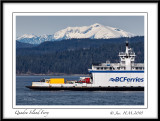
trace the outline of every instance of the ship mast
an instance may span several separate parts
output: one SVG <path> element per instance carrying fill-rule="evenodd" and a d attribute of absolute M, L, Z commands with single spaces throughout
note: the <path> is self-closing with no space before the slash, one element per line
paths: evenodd
<path fill-rule="evenodd" d="M 126 53 L 128 56 L 128 45 L 129 45 L 127 40 L 126 43 Z"/>

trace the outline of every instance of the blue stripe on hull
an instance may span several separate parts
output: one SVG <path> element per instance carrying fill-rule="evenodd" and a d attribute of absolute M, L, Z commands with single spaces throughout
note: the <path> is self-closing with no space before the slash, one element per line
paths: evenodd
<path fill-rule="evenodd" d="M 95 71 L 93 70 L 88 72 L 95 73 L 144 73 L 144 71 Z"/>

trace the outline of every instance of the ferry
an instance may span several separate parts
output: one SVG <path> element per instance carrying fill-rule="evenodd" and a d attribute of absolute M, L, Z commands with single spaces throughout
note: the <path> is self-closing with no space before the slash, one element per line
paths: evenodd
<path fill-rule="evenodd" d="M 92 64 L 92 68 L 88 70 L 90 74 L 90 76 L 86 77 L 82 77 L 81 76 L 79 80 L 73 80 L 67 81 L 63 78 L 59 78 L 43 79 L 41 81 L 37 82 L 32 82 L 32 86 L 25 86 L 28 88 L 36 90 L 65 90 L 84 91 L 144 91 L 144 63 L 135 63 L 135 59 L 136 55 L 132 48 L 129 48 L 129 44 L 127 40 L 126 43 L 126 48 L 125 52 L 119 52 L 120 63 L 110 63 L 110 61 L 106 61 L 105 63 Z"/>

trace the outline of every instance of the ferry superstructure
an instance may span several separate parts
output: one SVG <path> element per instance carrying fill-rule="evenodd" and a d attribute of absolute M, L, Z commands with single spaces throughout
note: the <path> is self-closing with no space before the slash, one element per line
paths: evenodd
<path fill-rule="evenodd" d="M 93 81 L 94 86 L 95 85 L 104 86 L 109 86 L 126 87 L 138 87 L 136 86 L 143 87 L 144 85 L 144 63 L 135 63 L 135 59 L 136 55 L 131 48 L 128 47 L 128 40 L 126 43 L 126 51 L 124 52 L 119 52 L 120 62 L 118 63 L 111 63 L 108 61 L 106 61 L 106 63 L 97 64 L 93 64 L 92 67 L 92 69 L 89 69 L 89 71 L 91 74 L 92 80 L 96 80 L 97 81 Z"/>
<path fill-rule="evenodd" d="M 82 91 L 86 90 L 91 91 L 137 91 L 143 91 L 144 89 L 144 63 L 135 63 L 135 59 L 136 55 L 132 48 L 129 48 L 129 44 L 127 40 L 126 43 L 126 48 L 125 52 L 119 52 L 120 63 L 111 63 L 108 61 L 104 62 L 106 63 L 92 64 L 92 68 L 87 70 L 91 73 L 89 77 L 80 77 L 80 80 L 74 81 L 66 81 L 62 78 L 43 79 L 43 81 L 37 82 L 32 82 L 32 86 L 26 86 L 31 89 L 48 90 L 75 90 Z"/>

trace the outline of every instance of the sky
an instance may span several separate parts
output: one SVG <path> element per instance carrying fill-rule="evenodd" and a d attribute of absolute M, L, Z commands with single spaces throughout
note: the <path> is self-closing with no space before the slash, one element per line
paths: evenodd
<path fill-rule="evenodd" d="M 136 35 L 144 35 L 144 16 L 16 16 L 16 36 L 18 37 L 23 35 L 26 34 L 42 35 L 45 34 L 49 35 L 53 34 L 58 31 L 66 28 L 67 27 L 84 26 L 88 26 L 97 23 L 107 26 L 118 28 L 128 32 L 132 33 Z"/>

